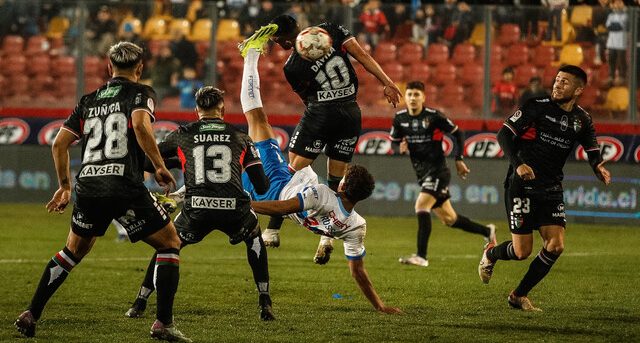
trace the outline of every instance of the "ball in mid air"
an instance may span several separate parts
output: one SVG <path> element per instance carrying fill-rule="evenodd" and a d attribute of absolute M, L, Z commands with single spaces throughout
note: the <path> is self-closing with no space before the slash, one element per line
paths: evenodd
<path fill-rule="evenodd" d="M 330 52 L 332 45 L 332 39 L 327 31 L 319 27 L 314 26 L 301 30 L 296 39 L 295 47 L 298 54 L 305 59 L 312 61 L 316 60 L 326 55 Z"/>

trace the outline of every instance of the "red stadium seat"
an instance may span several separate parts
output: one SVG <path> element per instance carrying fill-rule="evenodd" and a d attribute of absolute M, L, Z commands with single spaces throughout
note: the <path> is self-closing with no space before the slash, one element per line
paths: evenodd
<path fill-rule="evenodd" d="M 415 43 L 404 43 L 398 51 L 398 61 L 403 65 L 408 66 L 421 60 L 423 56 L 423 46 L 419 44 Z"/>
<path fill-rule="evenodd" d="M 405 73 L 404 80 L 408 81 L 418 80 L 423 82 L 427 82 L 430 78 L 430 69 L 429 65 L 423 62 L 417 62 L 404 69 Z"/>
<path fill-rule="evenodd" d="M 525 87 L 529 84 L 529 80 L 534 76 L 538 76 L 538 72 L 536 68 L 532 65 L 526 64 L 527 65 L 522 65 L 516 68 L 514 72 L 514 82 L 517 87 Z"/>
<path fill-rule="evenodd" d="M 472 87 L 469 89 L 468 96 L 468 102 L 472 109 L 477 111 L 482 110 L 483 106 L 484 96 L 482 87 Z"/>
<path fill-rule="evenodd" d="M 291 52 L 283 49 L 278 44 L 274 44 L 269 54 L 271 61 L 272 61 L 277 65 L 283 65 L 289 56 Z M 236 48 L 236 56 L 237 54 L 237 46 Z M 235 42 L 233 42 L 234 44 L 235 46 Z"/>
<path fill-rule="evenodd" d="M 438 87 L 432 84 L 425 84 L 425 102 L 426 106 L 434 108 L 438 107 L 439 100 Z"/>
<path fill-rule="evenodd" d="M 440 92 L 440 104 L 447 108 L 452 107 L 457 104 L 465 102 L 464 101 L 465 94 L 462 86 L 452 83 L 443 87 Z"/>
<path fill-rule="evenodd" d="M 104 84 L 105 84 L 105 80 L 103 78 L 96 76 L 85 76 L 84 83 L 85 81 L 84 90 L 85 93 L 89 93 L 94 91 L 99 88 Z"/>
<path fill-rule="evenodd" d="M 52 75 L 57 76 L 71 76 L 75 75 L 76 69 L 75 58 L 71 56 L 60 56 L 52 61 Z"/>
<path fill-rule="evenodd" d="M 434 43 L 429 45 L 425 59 L 429 65 L 436 65 L 448 62 L 449 58 L 449 48 L 444 44 L 438 43 Z"/>
<path fill-rule="evenodd" d="M 500 31 L 498 39 L 498 43 L 503 46 L 509 46 L 519 41 L 520 39 L 520 29 L 518 25 L 514 24 L 503 24 L 500 29 Z"/>
<path fill-rule="evenodd" d="M 6 76 L 12 75 L 21 74 L 25 72 L 27 63 L 24 55 L 18 54 L 13 54 L 4 57 L 2 61 L 2 73 Z"/>
<path fill-rule="evenodd" d="M 27 73 L 31 75 L 50 75 L 50 59 L 49 55 L 45 54 L 38 54 L 40 55 L 35 55 L 29 59 L 29 65 Z"/>
<path fill-rule="evenodd" d="M 53 84 L 53 78 L 48 75 L 43 75 L 41 74 L 31 78 L 29 85 L 30 91 L 32 95 L 36 96 L 44 92 L 50 91 Z"/>
<path fill-rule="evenodd" d="M 587 86 L 584 90 L 578 101 L 579 105 L 589 111 L 594 109 L 602 103 L 601 98 L 601 94 L 600 90 L 596 87 L 592 86 Z"/>
<path fill-rule="evenodd" d="M 528 63 L 529 59 L 529 49 L 526 45 L 522 44 L 514 44 L 508 48 L 506 53 L 505 64 L 510 66 L 514 66 L 514 67 Z"/>
<path fill-rule="evenodd" d="M 603 64 L 594 71 L 593 80 L 589 82 L 589 83 L 598 87 L 602 90 L 611 87 L 611 80 L 609 72 L 609 65 Z"/>
<path fill-rule="evenodd" d="M 172 110 L 180 109 L 180 98 L 177 96 L 169 96 L 171 97 L 166 97 L 161 100 L 160 107 L 164 109 L 174 109 Z"/>
<path fill-rule="evenodd" d="M 490 67 L 489 76 L 490 74 L 490 79 L 491 85 L 502 78 L 502 72 L 505 66 L 501 64 L 491 64 Z"/>
<path fill-rule="evenodd" d="M 483 81 L 484 71 L 483 67 L 479 64 L 475 63 L 469 63 L 464 65 L 460 71 L 459 80 L 462 85 L 467 86 L 481 87 Z"/>
<path fill-rule="evenodd" d="M 43 36 L 37 35 L 29 38 L 27 41 L 25 52 L 26 55 L 33 55 L 44 54 L 48 53 L 50 48 L 50 44 L 48 40 Z"/>
<path fill-rule="evenodd" d="M 56 86 L 54 90 L 54 94 L 58 97 L 65 99 L 71 98 L 75 99 L 77 84 L 77 79 L 73 76 L 62 76 L 55 80 Z"/>
<path fill-rule="evenodd" d="M 358 102 L 361 102 L 366 105 L 371 105 L 376 104 L 379 100 L 380 102 L 382 95 L 383 97 L 381 87 L 374 85 L 370 84 L 368 85 L 364 85 L 359 88 L 357 98 Z"/>
<path fill-rule="evenodd" d="M 2 44 L 2 51 L 4 55 L 14 54 L 18 53 L 22 53 L 24 46 L 24 40 L 21 36 L 13 35 L 8 35 L 3 38 Z"/>
<path fill-rule="evenodd" d="M 445 108 L 445 113 L 449 116 L 453 118 L 457 118 L 470 117 L 472 116 L 474 111 L 471 106 L 466 103 L 462 102 L 458 102 L 453 104 L 449 106 L 443 105 Z"/>
<path fill-rule="evenodd" d="M 9 82 L 9 90 L 10 94 L 15 95 L 21 95 L 29 93 L 30 81 L 28 76 L 20 74 L 15 74 L 10 77 Z"/>
<path fill-rule="evenodd" d="M 455 81 L 456 77 L 456 68 L 453 64 L 447 63 L 443 63 L 438 65 L 435 70 L 433 76 L 433 80 L 435 84 L 441 86 Z"/>
<path fill-rule="evenodd" d="M 397 63 L 387 63 L 382 66 L 382 68 L 385 72 L 389 78 L 395 82 L 399 82 L 404 80 L 404 69 L 402 65 Z"/>
<path fill-rule="evenodd" d="M 544 68 L 549 65 L 556 60 L 555 47 L 551 46 L 539 44 L 533 51 L 533 55 L 532 62 L 536 67 L 540 68 Z"/>
<path fill-rule="evenodd" d="M 558 68 L 553 66 L 548 66 L 546 67 L 545 67 L 542 73 L 542 84 L 544 88 L 551 88 L 554 82 L 555 78 L 556 77 Z"/>
<path fill-rule="evenodd" d="M 379 64 L 383 64 L 387 62 L 391 62 L 396 60 L 397 56 L 397 48 L 395 44 L 390 42 L 381 42 L 376 46 L 373 57 Z"/>
<path fill-rule="evenodd" d="M 453 53 L 452 59 L 451 61 L 454 65 L 459 66 L 475 61 L 476 55 L 476 50 L 474 45 L 467 43 L 462 43 L 455 46 Z"/>
<path fill-rule="evenodd" d="M 101 77 L 106 74 L 106 64 L 101 58 L 94 56 L 87 56 L 84 60 L 84 70 L 85 76 L 92 76 Z"/>

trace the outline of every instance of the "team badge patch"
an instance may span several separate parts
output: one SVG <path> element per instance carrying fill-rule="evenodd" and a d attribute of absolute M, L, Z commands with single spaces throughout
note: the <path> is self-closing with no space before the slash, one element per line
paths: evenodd
<path fill-rule="evenodd" d="M 515 123 L 516 121 L 520 119 L 522 115 L 522 111 L 521 110 L 517 110 L 509 119 L 511 121 Z"/>
<path fill-rule="evenodd" d="M 577 118 L 575 118 L 573 122 L 573 128 L 575 132 L 579 132 L 581 130 L 582 126 L 582 125 L 581 121 Z"/>

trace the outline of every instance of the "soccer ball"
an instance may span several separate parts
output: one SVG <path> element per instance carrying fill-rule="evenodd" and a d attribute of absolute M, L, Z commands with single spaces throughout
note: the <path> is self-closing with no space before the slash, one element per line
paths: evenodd
<path fill-rule="evenodd" d="M 305 59 L 312 61 L 316 60 L 326 55 L 330 52 L 332 45 L 332 39 L 327 31 L 319 27 L 312 26 L 305 29 L 298 34 L 295 44 L 295 48 L 299 55 Z"/>

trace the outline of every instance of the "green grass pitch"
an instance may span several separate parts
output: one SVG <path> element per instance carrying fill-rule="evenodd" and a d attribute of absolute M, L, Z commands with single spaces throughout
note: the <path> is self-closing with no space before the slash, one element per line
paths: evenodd
<path fill-rule="evenodd" d="M 272 297 L 277 321 L 261 322 L 258 317 L 257 296 L 245 255 L 244 244 L 231 247 L 223 233 L 215 232 L 199 244 L 185 248 L 181 254 L 181 279 L 175 307 L 175 319 L 179 328 L 196 342 L 571 342 L 640 342 L 640 228 L 570 224 L 567 231 L 565 252 L 548 276 L 530 295 L 534 303 L 544 309 L 543 313 L 526 313 L 508 308 L 506 296 L 516 286 L 531 262 L 499 262 L 490 285 L 482 285 L 476 273 L 482 247 L 482 238 L 435 223 L 429 250 L 431 266 L 424 268 L 400 265 L 397 257 L 414 252 L 416 231 L 414 218 L 392 218 L 368 217 L 365 265 L 377 291 L 386 304 L 403 308 L 404 315 L 385 315 L 376 313 L 351 278 L 341 244 L 337 244 L 331 262 L 323 267 L 311 262 L 319 237 L 287 221 L 282 233 L 282 247 L 268 250 Z M 149 331 L 155 312 L 155 294 L 144 319 L 127 319 L 124 314 L 135 296 L 153 249 L 145 244 L 116 243 L 114 228 L 98 241 L 91 254 L 80 263 L 48 305 L 38 325 L 36 340 L 21 339 L 11 324 L 29 303 L 46 262 L 63 247 L 69 226 L 70 209 L 63 215 L 47 214 L 43 205 L 0 204 L 1 275 L 0 280 L 0 342 L 150 342 Z M 504 222 L 497 222 L 499 242 L 507 238 L 508 232 Z M 542 241 L 536 236 L 536 252 Z"/>

